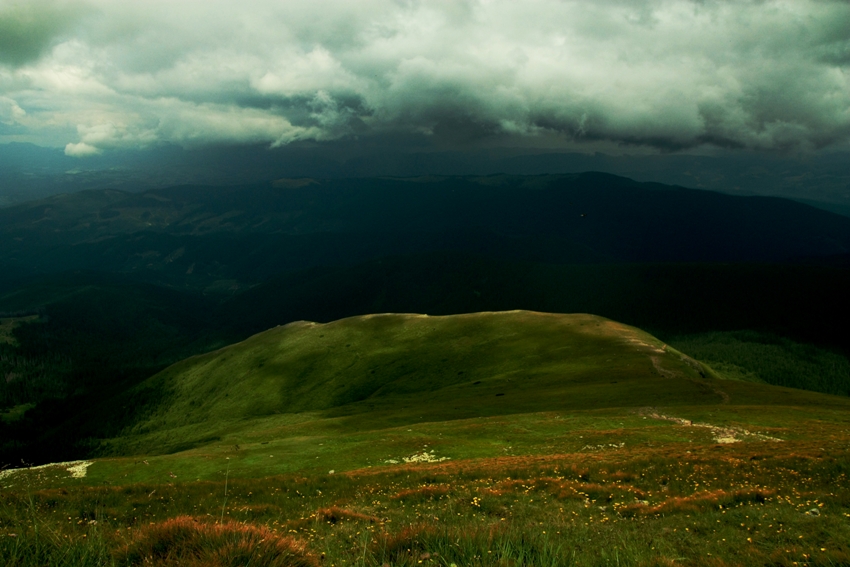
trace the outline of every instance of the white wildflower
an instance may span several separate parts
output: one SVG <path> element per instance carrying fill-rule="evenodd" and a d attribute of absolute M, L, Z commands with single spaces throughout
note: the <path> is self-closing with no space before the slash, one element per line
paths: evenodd
<path fill-rule="evenodd" d="M 0 472 L 0 479 L 8 477 L 18 472 L 26 470 L 38 470 L 50 468 L 63 468 L 68 471 L 73 478 L 84 478 L 87 472 L 87 468 L 94 463 L 91 461 L 72 461 L 68 462 L 50 463 L 43 465 L 23 468 L 7 469 Z"/>
<path fill-rule="evenodd" d="M 408 464 L 413 463 L 432 463 L 445 461 L 450 459 L 447 457 L 436 457 L 433 453 L 429 453 L 425 451 L 407 457 L 403 457 L 403 461 Z"/>

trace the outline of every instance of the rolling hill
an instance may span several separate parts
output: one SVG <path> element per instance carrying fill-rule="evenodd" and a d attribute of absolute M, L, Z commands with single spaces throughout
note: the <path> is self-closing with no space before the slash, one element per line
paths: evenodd
<path fill-rule="evenodd" d="M 323 324 L 297 322 L 263 332 L 237 344 L 177 363 L 140 384 L 133 392 L 157 400 L 145 417 L 108 444 L 112 451 L 138 453 L 167 453 L 231 439 L 255 436 L 257 427 L 268 431 L 298 423 L 295 436 L 329 427 L 340 433 L 370 431 L 417 424 L 551 411 L 585 411 L 663 406 L 711 406 L 783 403 L 792 398 L 795 405 L 814 404 L 850 408 L 849 400 L 755 384 L 723 380 L 709 368 L 671 348 L 642 331 L 597 316 L 511 311 L 437 317 L 399 314 L 366 315 Z"/>
<path fill-rule="evenodd" d="M 233 345 L 176 363 L 137 386 L 125 402 L 147 399 L 146 412 L 120 435 L 102 441 L 100 458 L 0 472 L 0 557 L 8 564 L 94 565 L 269 564 L 452 565 L 483 557 L 479 565 L 660 564 L 705 564 L 704 557 L 718 558 L 717 564 L 846 564 L 850 491 L 846 486 L 849 399 L 721 378 L 710 369 L 638 329 L 596 316 L 513 311 L 433 317 L 411 314 L 376 314 L 319 324 L 301 321 L 268 330 Z"/>

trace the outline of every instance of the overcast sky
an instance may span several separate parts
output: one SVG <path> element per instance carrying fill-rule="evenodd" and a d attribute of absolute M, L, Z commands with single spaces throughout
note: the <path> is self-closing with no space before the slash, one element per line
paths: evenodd
<path fill-rule="evenodd" d="M 0 142 L 17 140 L 64 148 L 67 154 L 80 157 L 117 148 L 142 148 L 165 142 L 189 147 L 226 143 L 263 143 L 271 145 L 384 136 L 421 136 L 447 146 L 519 145 L 577 149 L 626 148 L 630 151 L 702 151 L 712 148 L 776 151 L 850 148 L 850 3 L 846 0 L 428 0 L 201 0 L 79 0 L 0 0 Z"/>

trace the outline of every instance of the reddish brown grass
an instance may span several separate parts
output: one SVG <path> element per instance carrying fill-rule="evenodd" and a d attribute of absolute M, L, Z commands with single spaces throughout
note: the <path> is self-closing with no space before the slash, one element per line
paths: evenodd
<path fill-rule="evenodd" d="M 502 481 L 489 488 L 481 490 L 482 494 L 493 496 L 501 496 L 508 493 L 526 492 L 543 490 L 547 491 L 551 491 L 560 487 L 562 481 L 558 479 L 549 477 L 540 477 L 533 479 L 515 479 Z"/>
<path fill-rule="evenodd" d="M 566 483 L 561 486 L 560 491 L 555 495 L 560 499 L 572 499 L 577 498 L 587 499 L 593 501 L 610 501 L 613 497 L 613 492 L 616 488 L 593 483 Z"/>
<path fill-rule="evenodd" d="M 728 491 L 720 490 L 699 492 L 689 496 L 679 497 L 672 497 L 654 506 L 640 503 L 626 505 L 618 508 L 618 513 L 623 516 L 666 514 L 699 512 L 711 509 L 719 509 L 741 503 L 763 503 L 775 492 L 771 490 L 759 489 L 740 489 L 742 490 Z"/>
<path fill-rule="evenodd" d="M 219 524 L 188 516 L 181 516 L 148 526 L 140 530 L 131 542 L 120 551 L 117 558 L 120 565 L 142 565 L 156 567 L 235 567 L 249 564 L 255 567 L 317 567 L 320 563 L 306 551 L 305 545 L 290 537 L 283 537 L 265 527 L 231 522 Z"/>
<path fill-rule="evenodd" d="M 286 529 L 301 529 L 308 528 L 317 521 L 334 525 L 344 522 L 354 522 L 381 523 L 381 519 L 377 517 L 364 514 L 351 510 L 336 506 L 332 506 L 327 508 L 321 508 L 307 517 L 288 521 L 284 525 Z"/>
<path fill-rule="evenodd" d="M 429 543 L 438 539 L 441 534 L 435 526 L 427 524 L 412 524 L 393 534 L 385 533 L 380 534 L 373 542 L 372 549 L 375 554 L 392 563 L 400 562 L 406 559 L 419 559 L 424 553 L 430 553 Z"/>
<path fill-rule="evenodd" d="M 609 480 L 614 481 L 630 482 L 635 479 L 635 475 L 632 473 L 620 471 L 615 471 L 617 472 L 612 473 L 608 476 Z"/>

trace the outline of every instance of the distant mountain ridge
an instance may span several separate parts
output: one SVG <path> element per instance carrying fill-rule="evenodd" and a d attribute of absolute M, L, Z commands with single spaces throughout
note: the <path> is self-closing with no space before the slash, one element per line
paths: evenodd
<path fill-rule="evenodd" d="M 553 263 L 690 262 L 783 262 L 850 254 L 850 219 L 783 198 L 742 197 L 653 183 L 641 183 L 622 177 L 592 172 L 572 175 L 343 179 L 331 180 L 283 180 L 270 184 L 235 187 L 182 186 L 136 193 L 107 190 L 65 194 L 0 210 L 0 272 L 19 276 L 73 269 L 94 269 L 135 274 L 150 281 L 199 288 L 223 279 L 250 285 L 278 273 L 318 266 L 349 264 L 389 255 L 444 251 Z"/>
<path fill-rule="evenodd" d="M 0 143 L 0 206 L 23 202 L 56 194 L 95 189 L 117 189 L 134 192 L 187 184 L 224 186 L 251 183 L 263 183 L 283 177 L 337 179 L 389 176 L 408 177 L 422 175 L 533 175 L 599 171 L 643 181 L 651 181 L 741 195 L 771 195 L 807 202 L 816 207 L 850 216 L 848 154 L 839 150 L 798 156 L 732 152 L 713 156 L 680 154 L 638 155 L 593 153 L 544 153 L 530 148 L 495 148 L 471 151 L 399 151 L 398 147 L 369 146 L 362 139 L 324 143 L 319 147 L 295 143 L 281 148 L 270 148 L 266 145 L 225 146 L 190 149 L 167 145 L 138 150 L 112 150 L 82 159 L 65 155 L 62 148 L 48 148 L 25 143 Z"/>

